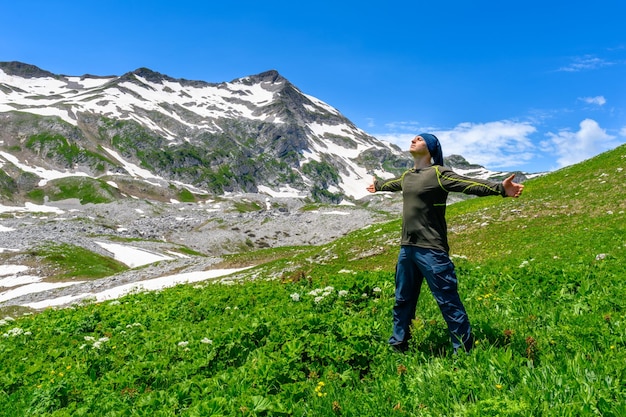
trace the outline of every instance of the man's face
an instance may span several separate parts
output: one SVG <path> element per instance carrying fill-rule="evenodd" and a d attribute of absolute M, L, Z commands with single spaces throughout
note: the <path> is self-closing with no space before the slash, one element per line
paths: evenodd
<path fill-rule="evenodd" d="M 417 135 L 412 140 L 410 145 L 409 152 L 414 155 L 416 154 L 420 155 L 425 153 L 424 152 L 428 153 L 428 149 L 425 141 L 421 136 Z"/>

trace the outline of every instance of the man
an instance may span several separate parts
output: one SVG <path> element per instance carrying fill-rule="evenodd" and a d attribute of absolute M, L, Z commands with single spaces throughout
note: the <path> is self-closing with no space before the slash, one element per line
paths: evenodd
<path fill-rule="evenodd" d="M 412 140 L 409 151 L 414 158 L 414 166 L 399 177 L 389 180 L 376 180 L 366 188 L 369 192 L 386 191 L 403 193 L 403 214 L 401 244 L 395 276 L 396 290 L 393 311 L 393 331 L 388 343 L 400 351 L 406 351 L 410 337 L 410 325 L 415 316 L 416 307 L 424 277 L 447 324 L 455 354 L 460 349 L 468 351 L 472 348 L 473 340 L 469 319 L 458 293 L 457 277 L 449 253 L 445 215 L 446 203 L 449 192 L 459 192 L 479 196 L 500 195 L 504 197 L 519 197 L 525 186 L 513 182 L 514 174 L 499 183 L 464 177 L 443 166 L 442 146 L 435 134 L 421 133 Z"/>

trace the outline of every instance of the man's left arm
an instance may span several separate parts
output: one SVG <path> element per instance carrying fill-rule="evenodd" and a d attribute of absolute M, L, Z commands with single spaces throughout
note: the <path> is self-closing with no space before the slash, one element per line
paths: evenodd
<path fill-rule="evenodd" d="M 449 168 L 437 167 L 437 177 L 440 185 L 446 192 L 457 192 L 479 196 L 500 195 L 504 197 L 519 197 L 524 186 L 513 182 L 514 174 L 510 176 L 500 183 L 491 181 L 467 177 L 458 174 Z"/>

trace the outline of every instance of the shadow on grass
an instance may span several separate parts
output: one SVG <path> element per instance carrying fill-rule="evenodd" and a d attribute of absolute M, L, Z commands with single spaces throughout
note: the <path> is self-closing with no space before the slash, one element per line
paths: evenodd
<path fill-rule="evenodd" d="M 516 355 L 524 358 L 534 366 L 540 365 L 540 352 L 537 340 L 531 336 L 518 335 L 514 330 L 507 328 L 501 328 L 493 325 L 489 322 L 479 321 L 473 325 L 473 329 L 476 339 L 480 343 L 489 345 L 495 348 L 506 349 L 510 350 Z"/>

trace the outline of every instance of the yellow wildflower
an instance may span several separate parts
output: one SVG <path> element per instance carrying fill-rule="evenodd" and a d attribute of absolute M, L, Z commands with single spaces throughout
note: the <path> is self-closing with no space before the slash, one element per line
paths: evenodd
<path fill-rule="evenodd" d="M 316 392 L 318 397 L 322 397 L 327 395 L 327 393 L 323 392 L 323 388 L 325 385 L 326 384 L 322 381 L 319 381 L 315 389 L 315 393 Z"/>

